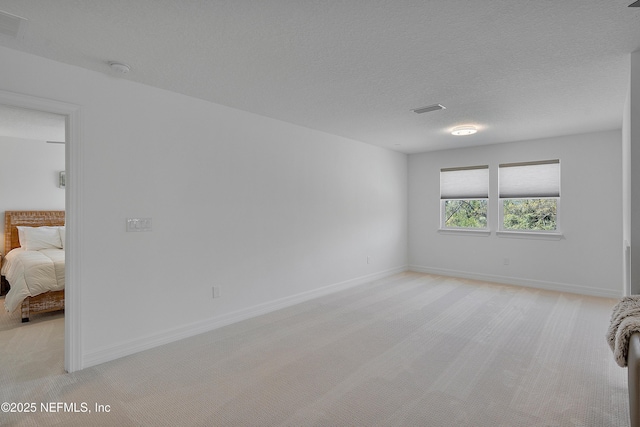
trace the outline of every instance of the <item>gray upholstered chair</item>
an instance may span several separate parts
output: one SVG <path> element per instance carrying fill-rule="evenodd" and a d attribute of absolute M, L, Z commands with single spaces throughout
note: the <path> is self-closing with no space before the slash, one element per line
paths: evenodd
<path fill-rule="evenodd" d="M 633 427 L 640 427 L 640 332 L 635 332 L 630 338 L 629 343 L 627 365 L 628 363 L 628 380 L 629 402 L 630 426 Z"/>

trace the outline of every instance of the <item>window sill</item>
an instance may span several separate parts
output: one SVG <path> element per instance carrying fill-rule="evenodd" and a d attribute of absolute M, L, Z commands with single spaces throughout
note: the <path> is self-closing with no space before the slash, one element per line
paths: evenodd
<path fill-rule="evenodd" d="M 463 229 L 447 229 L 439 228 L 438 233 L 442 234 L 459 235 L 482 236 L 489 236 L 492 232 L 489 230 L 485 230 Z"/>
<path fill-rule="evenodd" d="M 499 237 L 514 238 L 527 239 L 550 240 L 560 240 L 564 238 L 563 234 L 560 232 L 546 232 L 524 231 L 497 231 L 496 234 Z"/>

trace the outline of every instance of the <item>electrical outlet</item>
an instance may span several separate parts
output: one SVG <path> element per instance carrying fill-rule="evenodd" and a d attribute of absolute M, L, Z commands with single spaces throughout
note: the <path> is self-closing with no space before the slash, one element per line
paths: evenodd
<path fill-rule="evenodd" d="M 505 266 L 510 264 L 510 262 L 509 258 L 504 258 L 503 261 L 503 263 Z"/>
<path fill-rule="evenodd" d="M 152 218 L 128 218 L 127 223 L 126 232 L 145 232 L 152 231 Z"/>
<path fill-rule="evenodd" d="M 218 286 L 213 286 L 212 289 L 212 296 L 214 299 L 220 297 L 220 287 Z"/>
<path fill-rule="evenodd" d="M 369 256 L 367 256 L 367 264 L 371 264 L 371 257 Z"/>

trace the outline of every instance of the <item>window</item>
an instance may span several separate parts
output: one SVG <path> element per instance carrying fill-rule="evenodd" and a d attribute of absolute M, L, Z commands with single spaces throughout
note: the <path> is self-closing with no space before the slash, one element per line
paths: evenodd
<path fill-rule="evenodd" d="M 457 168 L 449 168 L 441 169 L 440 176 L 441 208 L 441 229 L 455 229 L 484 230 L 488 229 L 487 215 L 489 180 L 489 170 L 487 165 Z"/>
<path fill-rule="evenodd" d="M 559 232 L 558 214 L 560 201 L 560 160 L 552 160 L 532 162 L 503 164 L 499 164 L 500 230 L 505 231 L 546 232 Z"/>

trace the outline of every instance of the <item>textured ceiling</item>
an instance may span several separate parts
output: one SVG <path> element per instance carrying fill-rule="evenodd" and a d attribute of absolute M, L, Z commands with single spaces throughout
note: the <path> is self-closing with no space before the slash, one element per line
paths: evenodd
<path fill-rule="evenodd" d="M 108 61 L 122 61 L 132 66 L 128 79 L 406 153 L 512 141 L 619 128 L 629 80 L 629 53 L 640 48 L 640 8 L 628 8 L 630 0 L 265 0 L 0 0 L 0 10 L 29 19 L 21 38 L 0 35 L 0 45 L 109 74 Z M 469 137 L 452 137 L 448 130 L 460 124 L 476 124 L 481 132 Z M 417 116 L 411 109 L 441 102 L 448 109 Z"/>

